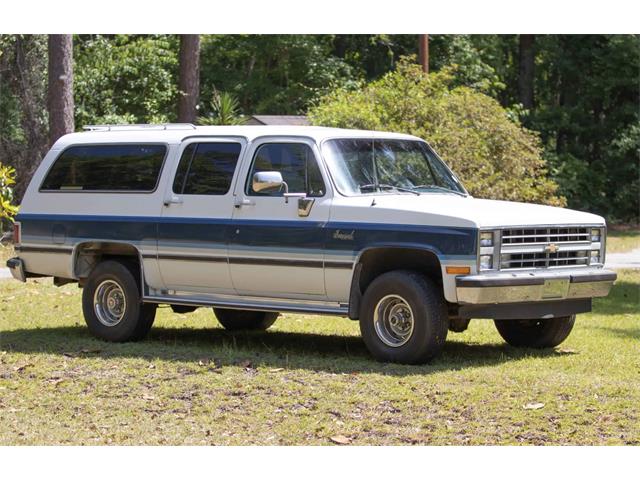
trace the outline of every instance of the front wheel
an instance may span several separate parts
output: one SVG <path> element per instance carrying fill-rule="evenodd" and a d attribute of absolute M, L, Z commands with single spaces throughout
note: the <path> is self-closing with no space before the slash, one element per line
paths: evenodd
<path fill-rule="evenodd" d="M 227 330 L 233 331 L 240 330 L 252 330 L 263 331 L 268 329 L 275 321 L 279 315 L 277 312 L 271 312 L 227 309 L 213 308 L 214 312 L 220 324 Z"/>
<path fill-rule="evenodd" d="M 569 335 L 573 327 L 575 320 L 575 315 L 546 319 L 504 320 L 494 320 L 497 330 L 504 340 L 509 344 L 516 347 L 543 348 L 551 348 L 556 346 L 563 342 Z"/>
<path fill-rule="evenodd" d="M 366 346 L 373 356 L 380 361 L 413 364 L 423 363 L 440 354 L 445 342 L 448 328 L 447 311 L 441 289 L 427 277 L 416 272 L 399 270 L 386 273 L 376 278 L 368 287 L 363 297 L 360 318 L 360 330 Z"/>

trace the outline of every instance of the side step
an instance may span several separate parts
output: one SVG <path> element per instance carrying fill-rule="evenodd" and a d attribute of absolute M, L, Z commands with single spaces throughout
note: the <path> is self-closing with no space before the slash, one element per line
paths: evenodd
<path fill-rule="evenodd" d="M 175 305 L 216 307 L 232 309 L 301 313 L 324 314 L 347 316 L 348 312 L 348 306 L 334 302 L 327 302 L 296 300 L 286 300 L 256 297 L 242 297 L 226 295 L 147 295 L 142 298 L 144 302 Z"/>

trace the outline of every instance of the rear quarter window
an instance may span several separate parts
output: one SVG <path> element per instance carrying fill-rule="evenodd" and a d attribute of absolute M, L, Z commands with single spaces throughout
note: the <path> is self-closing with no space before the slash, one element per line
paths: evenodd
<path fill-rule="evenodd" d="M 89 191 L 98 192 L 121 191 L 146 192 L 154 191 L 157 185 L 167 149 L 166 145 L 150 144 L 112 144 L 108 145 L 86 145 L 69 147 L 62 152 L 48 172 L 41 186 L 41 191 Z"/>

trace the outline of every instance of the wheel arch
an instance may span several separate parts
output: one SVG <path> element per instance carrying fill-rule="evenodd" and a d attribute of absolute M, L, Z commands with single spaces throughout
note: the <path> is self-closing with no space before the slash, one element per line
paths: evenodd
<path fill-rule="evenodd" d="M 442 286 L 441 255 L 437 249 L 422 245 L 404 244 L 394 244 L 390 245 L 378 245 L 367 247 L 360 252 L 356 260 L 351 282 L 349 301 L 349 318 L 355 320 L 359 319 L 359 313 L 362 296 L 371 282 L 380 275 L 395 270 L 402 269 L 418 271 L 429 277 L 438 285 Z"/>
<path fill-rule="evenodd" d="M 71 273 L 75 279 L 82 283 L 91 273 L 99 263 L 107 259 L 118 260 L 125 260 L 135 264 L 139 271 L 141 284 L 144 285 L 143 258 L 141 253 L 138 247 L 131 243 L 127 242 L 113 241 L 91 240 L 76 244 L 73 248 L 71 262 Z"/>

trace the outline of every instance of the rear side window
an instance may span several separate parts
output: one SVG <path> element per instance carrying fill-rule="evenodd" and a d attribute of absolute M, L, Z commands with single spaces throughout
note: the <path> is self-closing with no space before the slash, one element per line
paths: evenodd
<path fill-rule="evenodd" d="M 125 191 L 148 192 L 155 190 L 162 167 L 166 152 L 166 145 L 147 145 L 137 144 L 115 145 L 87 145 L 70 147 L 63 151 L 51 168 L 41 186 L 41 190 L 54 191 Z"/>
<path fill-rule="evenodd" d="M 183 152 L 173 184 L 173 193 L 188 195 L 225 195 L 230 189 L 232 180 L 242 146 L 238 143 L 200 143 L 188 145 Z"/>

